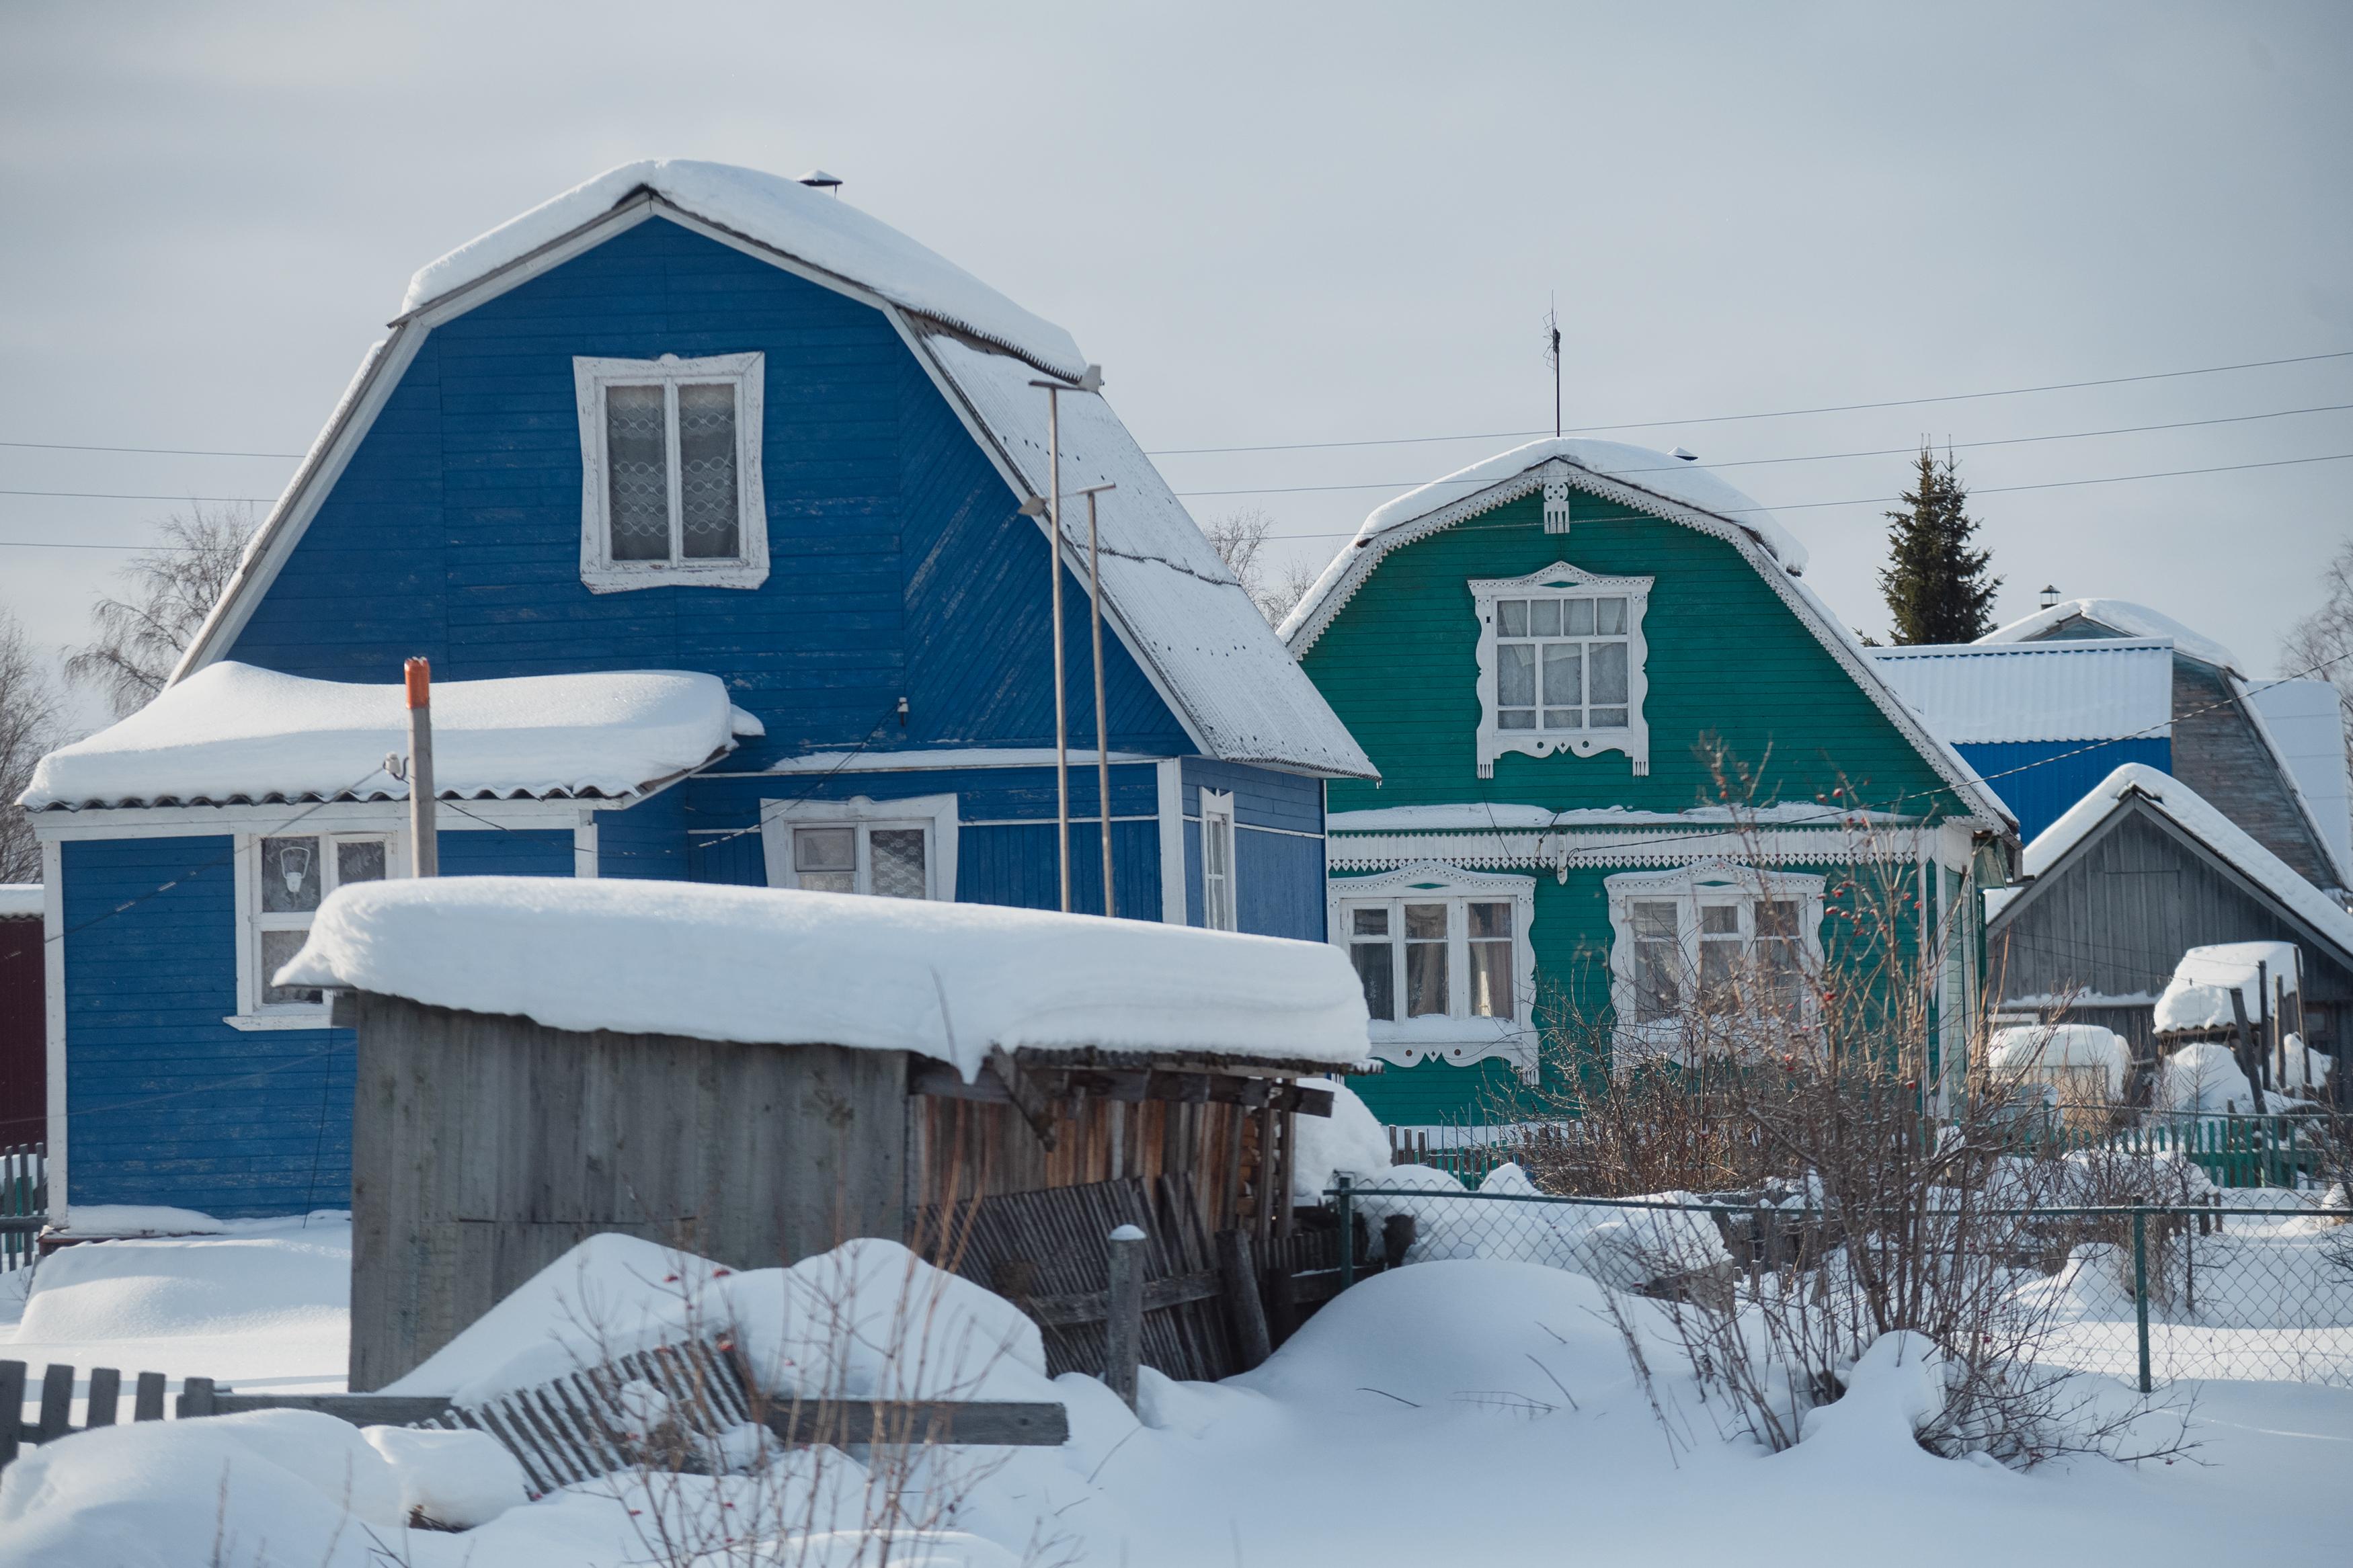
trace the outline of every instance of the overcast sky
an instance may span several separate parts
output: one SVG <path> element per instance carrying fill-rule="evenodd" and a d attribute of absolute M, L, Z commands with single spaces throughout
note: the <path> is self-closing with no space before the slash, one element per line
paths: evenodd
<path fill-rule="evenodd" d="M 2142 600 L 2221 639 L 2263 673 L 2352 523 L 2353 460 L 2352 428 L 2353 357 L 1873 410 L 1693 423 L 1729 416 L 2024 388 L 2353 352 L 2353 5 L 2312 5 L 1471 6 L 603 5 L 244 6 L 5 5 L 0 32 L 0 441 L 300 453 L 421 264 L 617 162 L 664 154 L 842 175 L 845 196 L 1074 331 L 1147 449 L 1464 438 L 1161 458 L 1198 517 L 1263 507 L 1296 556 L 1321 562 L 1387 496 L 1550 427 L 1540 321 L 1556 293 L 1566 345 L 1566 422 L 1659 447 L 1685 445 L 1779 515 L 1812 551 L 1815 586 L 1858 628 L 1883 634 L 1882 511 L 1922 437 L 1955 443 L 2001 574 L 2003 618 L 2031 611 L 2039 586 Z M 52 546 L 138 543 L 171 502 L 0 494 L 0 598 L 45 646 L 75 640 L 121 552 Z M 274 497 L 290 458 L 76 452 L 0 445 L 0 489 Z M 2073 483 L 2253 463 L 2231 472 Z"/>

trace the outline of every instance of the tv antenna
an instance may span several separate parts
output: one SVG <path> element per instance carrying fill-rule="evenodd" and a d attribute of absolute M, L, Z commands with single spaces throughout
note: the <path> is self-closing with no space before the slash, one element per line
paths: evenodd
<path fill-rule="evenodd" d="M 1554 383 L 1556 439 L 1560 438 L 1562 432 L 1561 372 L 1561 334 L 1557 323 L 1556 293 L 1551 297 L 1544 321 L 1546 333 L 1546 343 L 1544 358 L 1551 370 Z"/>

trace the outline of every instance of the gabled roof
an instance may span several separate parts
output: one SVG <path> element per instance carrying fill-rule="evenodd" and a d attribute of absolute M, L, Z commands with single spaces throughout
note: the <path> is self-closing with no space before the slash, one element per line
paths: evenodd
<path fill-rule="evenodd" d="M 2118 637 L 2167 639 L 2183 655 L 2232 673 L 2243 673 L 2234 655 L 2226 647 L 2164 614 L 2137 603 L 2109 598 L 2087 597 L 2064 601 L 1993 630 L 1978 640 L 1982 644 L 2009 644 L 2041 640 L 2067 622 L 2081 619 L 2106 629 Z"/>
<path fill-rule="evenodd" d="M 1868 649 L 1877 668 L 1940 736 L 1957 744 L 2162 737 L 2170 730 L 2173 644 L 2158 639 L 2097 639 L 1992 645 L 1917 645 Z"/>
<path fill-rule="evenodd" d="M 2004 921 L 2032 899 L 2035 881 L 2055 870 L 2120 814 L 2135 808 L 2152 810 L 2337 949 L 2348 966 L 2353 966 L 2353 917 L 2181 781 L 2144 764 L 2125 764 L 2117 769 L 2025 847 L 2022 873 L 2027 885 L 1994 916 Z"/>
<path fill-rule="evenodd" d="M 419 271 L 390 337 L 374 348 L 278 504 L 249 542 L 239 570 L 173 674 L 176 683 L 224 657 L 431 328 L 655 216 L 666 218 L 874 307 L 889 316 L 1018 499 L 1045 494 L 1045 393 L 1029 383 L 1041 370 L 1073 380 L 1086 368 L 1073 340 L 921 246 L 832 197 L 760 172 L 677 160 L 624 164 L 491 232 Z M 1064 493 L 1109 479 L 1120 487 L 1100 498 L 1106 619 L 1207 756 L 1329 775 L 1375 777 L 1371 763 L 1276 638 L 1156 470 L 1100 395 L 1061 397 Z M 1065 505 L 1066 558 L 1084 576 L 1084 503 Z"/>
<path fill-rule="evenodd" d="M 1541 490 L 1547 480 L 1566 480 L 1574 488 L 1724 541 L 1734 547 L 1982 824 L 2014 832 L 2017 819 L 1963 758 L 1894 692 L 1848 628 L 1799 577 L 1807 561 L 1804 547 L 1765 509 L 1704 468 L 1662 453 L 1617 443 L 1556 437 L 1532 442 L 1471 466 L 1376 508 L 1281 626 L 1280 632 L 1294 657 L 1303 657 L 1389 552 Z"/>
<path fill-rule="evenodd" d="M 406 798 L 407 785 L 384 770 L 386 756 L 408 751 L 405 688 L 314 680 L 225 660 L 174 684 L 133 715 L 42 758 L 20 803 L 28 810 Z M 432 694 L 436 794 L 446 798 L 624 798 L 694 769 L 761 731 L 759 720 L 733 707 L 723 681 L 704 673 L 636 670 L 436 682 Z"/>

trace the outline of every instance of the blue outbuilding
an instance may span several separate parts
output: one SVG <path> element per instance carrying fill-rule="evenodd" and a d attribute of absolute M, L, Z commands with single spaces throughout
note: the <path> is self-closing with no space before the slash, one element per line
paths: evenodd
<path fill-rule="evenodd" d="M 1089 384 L 1071 337 L 831 195 L 747 170 L 671 161 L 619 167 L 484 236 L 420 272 L 385 340 L 375 346 L 157 704 L 47 761 L 26 799 L 46 851 L 51 1205 L 166 1205 L 235 1217 L 347 1203 L 353 1055 L 319 995 L 271 984 L 321 898 L 341 881 L 405 874 L 409 861 L 396 687 L 405 658 L 429 658 L 446 734 L 438 780 L 441 873 L 654 878 L 1052 908 L 1059 902 L 1052 584 L 1063 596 L 1073 908 L 1107 912 L 1100 835 L 1109 818 L 1113 914 L 1319 941 L 1325 937 L 1323 780 L 1374 771 L 1099 393 L 1045 389 Z M 1087 512 L 1077 493 L 1096 486 L 1109 800 L 1097 788 Z M 1056 440 L 1065 508 L 1058 565 L 1042 505 Z"/>

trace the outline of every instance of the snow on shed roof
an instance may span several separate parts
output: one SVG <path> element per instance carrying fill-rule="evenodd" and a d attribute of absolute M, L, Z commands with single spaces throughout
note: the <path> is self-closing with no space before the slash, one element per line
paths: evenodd
<path fill-rule="evenodd" d="M 330 683 L 224 660 L 179 681 L 130 718 L 42 758 L 20 803 L 29 809 L 183 805 L 322 798 L 403 798 L 407 786 L 382 771 L 386 754 L 407 752 L 404 687 Z M 758 732 L 758 721 L 732 708 L 723 681 L 705 673 L 639 671 L 437 682 L 432 700 L 437 793 L 448 797 L 622 796 L 701 764 L 733 744 L 733 734 Z"/>
<path fill-rule="evenodd" d="M 401 307 L 406 315 L 457 291 L 596 219 L 640 189 L 649 189 L 683 211 L 863 287 L 902 307 L 1007 347 L 1069 378 L 1080 375 L 1087 363 L 1070 333 L 1022 308 L 945 258 L 836 196 L 785 177 L 753 169 L 694 160 L 652 159 L 623 163 L 495 227 L 417 272 Z"/>
<path fill-rule="evenodd" d="M 40 883 L 13 884 L 0 884 L 0 918 L 14 919 L 40 919 L 44 913 L 44 888 Z"/>
<path fill-rule="evenodd" d="M 1060 397 L 1060 444 L 1067 552 L 1082 576 L 1087 545 L 1085 502 L 1070 499 L 1075 489 L 1109 481 L 1117 487 L 1097 497 L 1105 605 L 1209 755 L 1229 762 L 1271 763 L 1328 775 L 1374 777 L 1377 773 L 1355 739 L 1285 649 L 1166 481 L 1101 395 L 1071 394 Z M 923 344 L 1029 495 L 1048 491 L 1048 399 L 1027 363 L 941 334 L 930 334 Z"/>
<path fill-rule="evenodd" d="M 2181 654 L 2234 673 L 2242 671 L 2234 655 L 2224 646 L 2166 615 L 2144 605 L 2117 599 L 2090 597 L 2067 600 L 1993 630 L 1978 640 L 1982 644 L 2002 644 L 2032 641 L 2069 620 L 2078 618 L 2091 621 L 2127 638 L 2168 639 Z"/>
<path fill-rule="evenodd" d="M 1049 1051 L 1088 1049 L 1238 1056 L 1354 1065 L 1369 1055 L 1363 992 L 1345 954 L 1326 944 L 992 906 L 659 881 L 467 877 L 358 884 L 331 893 L 280 983 L 373 991 L 463 1011 L 526 1016 L 553 1028 L 677 1035 L 739 1043 L 815 1044 L 913 1052 L 953 1065 L 971 1080 L 992 1047 Z"/>
<path fill-rule="evenodd" d="M 2260 887 L 2339 949 L 2342 960 L 2353 965 L 2353 917 L 2182 782 L 2146 764 L 2131 763 L 2120 766 L 2025 847 L 2023 874 L 2030 879 L 2045 874 L 2133 796 L 2141 797 L 2229 865 Z"/>
<path fill-rule="evenodd" d="M 1956 743 L 2101 740 L 2167 733 L 2171 722 L 2172 644 L 2157 639 L 2098 639 L 1993 645 L 1926 645 L 1870 649 L 1869 654 L 1883 676 L 1941 737 Z"/>
<path fill-rule="evenodd" d="M 2235 991 L 2248 1020 L 2267 1017 L 2274 1010 L 2270 991 L 2275 984 L 2291 993 L 2299 989 L 2297 950 L 2293 943 L 2277 941 L 2256 941 L 2192 947 L 2184 953 L 2153 1010 L 2153 1026 L 2159 1032 L 2230 1026 L 2236 1021 L 2231 997 Z"/>

